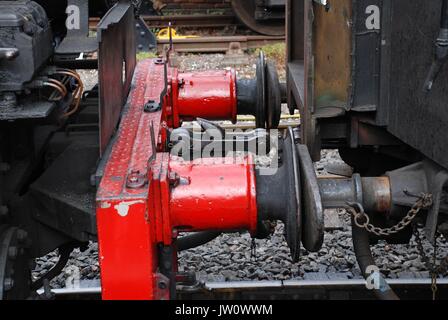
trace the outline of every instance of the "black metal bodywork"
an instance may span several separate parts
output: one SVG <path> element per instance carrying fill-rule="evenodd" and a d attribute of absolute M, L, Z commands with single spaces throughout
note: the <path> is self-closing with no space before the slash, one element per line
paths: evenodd
<path fill-rule="evenodd" d="M 41 7 L 30 1 L 18 1 L 11 3 L 4 2 L 0 3 L 0 48 L 6 51 L 8 50 L 17 51 L 9 57 L 0 58 L 0 94 L 9 91 L 16 91 L 24 89 L 24 83 L 31 81 L 35 75 L 43 66 L 52 55 L 52 34 L 45 11 Z M 26 16 L 22 15 L 24 11 L 28 14 Z"/>
<path fill-rule="evenodd" d="M 341 0 L 324 7 L 317 1 L 309 0 L 289 1 L 287 5 L 288 102 L 290 110 L 299 109 L 302 118 L 301 135 L 314 160 L 319 160 L 322 148 L 339 149 L 342 158 L 360 174 L 368 176 L 376 176 L 387 173 L 391 180 L 392 206 L 388 218 L 397 222 L 416 200 L 403 192 L 412 191 L 415 195 L 426 191 L 434 196 L 435 203 L 426 220 L 426 232 L 432 239 L 443 216 L 439 215 L 443 193 L 446 193 L 448 160 L 446 137 L 448 130 L 448 65 L 443 64 L 430 91 L 425 90 L 425 82 L 434 60 L 435 51 L 443 42 L 444 1 L 415 1 Z"/>
<path fill-rule="evenodd" d="M 391 1 L 390 8 L 384 8 L 390 12 L 391 22 L 386 40 L 390 39 L 390 47 L 383 50 L 384 70 L 389 70 L 390 78 L 385 74 L 382 82 L 388 83 L 380 93 L 384 100 L 379 106 L 376 120 L 379 125 L 387 125 L 388 131 L 442 166 L 448 169 L 448 148 L 446 148 L 446 137 L 448 130 L 448 65 L 444 66 L 431 92 L 427 92 L 423 90 L 424 81 L 432 62 L 434 53 L 434 43 L 439 33 L 439 20 L 442 1 L 423 2 Z M 412 22 L 400 15 L 399 10 L 404 10 L 413 14 Z"/>
<path fill-rule="evenodd" d="M 19 49 L 18 61 L 1 59 L 0 70 L 15 76 L 11 78 L 3 76 L 0 80 L 0 228 L 0 239 L 13 226 L 24 229 L 28 240 L 27 253 L 29 257 L 40 257 L 54 250 L 69 245 L 72 249 L 96 239 L 95 197 L 96 189 L 95 175 L 100 162 L 100 153 L 104 150 L 118 123 L 121 108 L 129 90 L 136 61 L 135 28 L 135 13 L 133 5 L 127 1 L 121 1 L 101 20 L 98 31 L 98 38 L 88 38 L 85 29 L 73 34 L 66 33 L 64 25 L 58 23 L 52 18 L 61 16 L 60 6 L 52 7 L 45 3 L 49 19 L 38 4 L 28 1 L 0 2 L 0 7 L 12 9 L 18 7 L 21 15 L 25 16 L 30 12 L 38 12 L 33 19 L 26 19 L 28 24 L 36 24 L 34 37 L 20 34 L 24 22 L 19 19 L 20 27 L 6 27 L 17 33 L 16 40 L 8 36 L 3 22 L 12 17 L 2 10 L 0 17 L 0 45 Z M 47 77 L 60 69 L 62 65 L 89 67 L 88 63 L 81 65 L 77 59 L 80 51 L 98 50 L 98 63 L 94 62 L 93 67 L 99 66 L 100 85 L 84 93 L 78 112 L 67 119 L 62 114 L 72 102 L 72 84 L 66 82 L 67 97 L 61 101 L 49 101 L 47 92 L 42 89 L 21 90 L 40 77 Z M 0 273 L 0 286 L 7 276 Z M 11 93 L 15 97 L 14 104 L 9 102 Z M 107 132 L 106 138 L 100 139 L 100 133 Z M 23 297 L 27 297 L 29 291 L 22 290 Z M 65 40 L 73 39 L 73 43 L 68 42 L 61 48 Z M 1 39 L 11 39 L 12 44 L 6 43 Z M 23 276 L 21 269 L 16 272 L 17 276 Z M 30 64 L 24 63 L 23 59 L 29 59 Z M 121 99 L 115 99 L 119 91 Z M 24 38 L 28 43 L 21 46 Z M 28 271 L 28 264 L 22 269 Z M 73 47 L 77 42 L 81 47 Z M 85 19 L 88 12 L 84 10 Z M 101 150 L 100 141 L 104 144 Z M 114 70 L 109 66 L 117 66 Z M 80 4 L 88 3 L 83 0 Z"/>
<path fill-rule="evenodd" d="M 269 35 L 284 35 L 284 28 L 285 6 L 286 0 L 232 0 L 231 2 L 233 10 L 241 22 L 249 28 L 258 33 Z"/>
<path fill-rule="evenodd" d="M 393 158 L 411 162 L 417 158 L 429 158 L 443 167 L 448 168 L 448 151 L 445 140 L 448 129 L 448 109 L 446 105 L 448 98 L 448 65 L 444 66 L 431 93 L 424 92 L 423 88 L 426 76 L 433 60 L 435 42 L 439 32 L 442 1 L 380 1 L 370 0 L 344 1 L 332 3 L 329 10 L 311 0 L 288 1 L 288 47 L 289 103 L 291 108 L 298 107 L 304 119 L 303 137 L 316 160 L 319 156 L 319 149 L 326 147 L 341 148 L 349 161 L 353 150 L 369 153 L 375 148 L 378 154 L 384 153 Z M 331 78 L 330 70 L 320 62 L 320 56 L 333 62 L 343 60 L 337 57 L 342 50 L 351 69 L 343 86 L 337 89 L 331 88 L 320 89 L 317 78 L 325 76 L 336 83 L 340 78 Z M 333 47 L 315 48 L 314 44 L 321 38 L 327 39 L 334 36 L 325 27 L 326 19 L 331 21 L 333 27 L 342 22 L 349 26 L 339 35 L 350 40 L 347 44 L 332 42 Z M 337 90 L 346 92 L 342 100 Z M 362 167 L 362 163 L 352 163 L 356 167 Z"/>

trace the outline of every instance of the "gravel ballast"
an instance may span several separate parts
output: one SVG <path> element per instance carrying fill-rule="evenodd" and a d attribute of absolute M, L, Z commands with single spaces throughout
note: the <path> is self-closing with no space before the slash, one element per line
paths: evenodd
<path fill-rule="evenodd" d="M 283 234 L 283 225 L 279 222 L 271 238 L 264 240 L 255 240 L 255 255 L 251 254 L 253 242 L 248 233 L 222 235 L 208 244 L 179 254 L 179 271 L 195 272 L 201 280 L 210 281 L 269 280 L 305 279 L 310 280 L 319 278 L 352 279 L 361 278 L 361 273 L 356 262 L 351 241 L 350 216 L 343 210 L 339 210 L 339 216 L 343 222 L 343 229 L 326 232 L 322 250 L 317 253 L 309 253 L 302 249 L 302 257 L 299 263 L 292 263 Z M 430 277 L 421 260 L 414 240 L 408 245 L 389 245 L 383 242 L 371 247 L 379 267 L 388 278 Z M 97 243 L 91 243 L 85 253 L 75 249 L 62 274 L 50 282 L 53 288 L 65 287 L 66 282 L 79 274 L 82 280 L 99 280 L 98 247 Z M 182 70 L 202 70 L 229 67 L 224 64 L 224 55 L 214 54 L 210 55 L 179 55 L 179 65 Z M 39 278 L 57 262 L 57 251 L 38 259 L 32 277 Z M 316 164 L 317 174 L 325 174 L 325 165 L 342 162 L 337 151 L 323 150 L 322 160 Z M 237 67 L 238 76 L 251 79 L 255 74 L 255 55 L 250 55 L 248 65 Z M 440 258 L 448 252 L 448 245 L 445 238 L 438 239 Z M 91 86 L 96 77 L 96 72 L 81 72 L 82 75 Z M 432 254 L 432 246 L 424 240 L 426 253 Z M 280 70 L 280 77 L 284 79 L 284 70 Z"/>
<path fill-rule="evenodd" d="M 274 233 L 268 240 L 255 240 L 255 255 L 252 254 L 252 239 L 248 233 L 224 234 L 206 245 L 179 253 L 179 271 L 195 272 L 199 279 L 206 281 L 278 280 L 287 280 L 350 279 L 358 279 L 362 277 L 354 256 L 351 238 L 350 216 L 342 209 L 339 214 L 344 226 L 342 230 L 330 231 L 325 234 L 323 247 L 319 253 L 309 253 L 302 249 L 302 256 L 299 263 L 292 263 L 289 253 L 289 249 L 283 235 L 283 225 L 279 223 Z M 428 278 L 429 274 L 421 260 L 414 240 L 408 245 L 389 245 L 383 242 L 371 247 L 379 269 L 389 278 Z M 64 269 L 63 273 L 51 282 L 52 287 L 56 288 L 65 287 L 67 280 L 79 274 L 82 280 L 99 280 L 98 247 L 97 243 L 91 243 L 85 253 L 76 250 L 72 253 L 69 263 Z M 33 273 L 36 278 L 42 275 L 57 262 L 57 251 L 44 257 L 36 260 L 37 266 Z M 316 164 L 316 168 L 323 168 L 328 163 L 341 161 L 336 151 L 323 151 L 323 160 Z M 439 238 L 438 242 L 441 259 L 448 251 L 448 244 L 445 238 Z M 428 255 L 432 254 L 432 246 L 424 240 L 424 246 Z"/>

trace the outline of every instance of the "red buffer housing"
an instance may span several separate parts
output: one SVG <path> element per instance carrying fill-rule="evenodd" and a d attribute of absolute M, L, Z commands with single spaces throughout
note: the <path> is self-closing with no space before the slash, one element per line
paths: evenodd
<path fill-rule="evenodd" d="M 237 93 L 236 74 L 233 69 L 227 70 L 219 70 L 179 73 L 177 68 L 170 68 L 169 70 L 171 77 L 169 83 L 167 99 L 164 106 L 166 120 L 170 128 L 177 128 L 181 126 L 183 121 L 191 121 L 200 118 L 211 120 L 226 120 L 236 122 L 237 116 Z"/>
<path fill-rule="evenodd" d="M 190 121 L 198 118 L 202 118 L 210 120 L 230 120 L 236 123 L 237 115 L 237 103 L 236 80 L 236 75 L 234 69 L 228 70 L 208 71 L 192 73 L 185 73 L 179 74 L 179 90 L 177 98 L 177 111 L 181 120 Z"/>

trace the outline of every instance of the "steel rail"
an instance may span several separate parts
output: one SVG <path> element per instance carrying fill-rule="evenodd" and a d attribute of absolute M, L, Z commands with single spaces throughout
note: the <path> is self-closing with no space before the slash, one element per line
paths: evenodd
<path fill-rule="evenodd" d="M 225 52 L 229 51 L 231 43 L 239 43 L 241 50 L 256 49 L 264 46 L 284 42 L 286 37 L 280 36 L 263 36 L 257 35 L 255 36 L 242 36 L 204 37 L 180 39 L 173 39 L 174 48 L 176 52 L 191 53 L 212 53 Z M 168 39 L 158 39 L 158 48 L 159 52 L 163 52 L 164 47 L 168 46 L 170 42 Z"/>
<path fill-rule="evenodd" d="M 225 14 L 227 15 L 218 15 L 216 14 L 212 15 L 200 14 L 194 15 L 178 15 L 156 16 L 143 16 L 144 21 L 148 24 L 149 27 L 160 28 L 168 27 L 167 26 L 170 21 L 174 27 L 188 27 L 195 28 L 199 27 L 216 28 L 220 27 L 237 26 L 241 24 L 235 15 Z"/>
<path fill-rule="evenodd" d="M 241 24 L 235 15 L 227 14 L 220 15 L 216 14 L 213 15 L 199 14 L 179 15 L 153 16 L 143 15 L 143 19 L 150 28 L 166 28 L 170 21 L 174 27 L 203 28 L 217 28 L 233 26 L 240 26 Z M 99 22 L 101 18 L 94 17 L 89 19 L 89 28 L 94 29 Z"/>
<path fill-rule="evenodd" d="M 343 279 L 339 280 L 297 280 L 275 281 L 246 281 L 224 282 L 206 282 L 199 288 L 192 289 L 187 287 L 178 287 L 178 294 L 181 299 L 197 298 L 202 299 L 218 298 L 236 299 L 246 297 L 270 297 L 285 298 L 289 297 L 296 298 L 339 298 L 350 297 L 351 293 L 358 292 L 354 297 L 361 298 L 373 298 L 373 291 L 366 289 L 366 281 L 362 279 L 354 279 L 348 280 Z M 416 298 L 421 297 L 428 299 L 432 296 L 431 289 L 431 279 L 427 278 L 418 279 L 388 279 L 389 285 L 408 297 Z M 53 289 L 52 292 L 57 299 L 100 299 L 101 291 L 101 287 L 82 287 L 78 288 L 71 288 Z M 446 299 L 448 291 L 448 278 L 438 279 L 438 285 L 440 298 Z M 43 295 L 43 289 L 39 289 L 38 293 Z M 344 293 L 347 295 L 333 295 L 338 293 Z"/>
<path fill-rule="evenodd" d="M 189 53 L 217 53 L 229 51 L 230 45 L 234 43 L 239 43 L 241 50 L 245 51 L 251 49 L 256 49 L 268 45 L 284 42 L 286 37 L 282 36 L 275 36 L 253 35 L 246 36 L 242 35 L 238 35 L 236 36 L 220 36 L 204 37 L 184 38 L 186 39 L 178 38 L 174 38 L 173 42 L 176 52 Z M 158 39 L 158 52 L 163 52 L 164 48 L 170 44 L 169 39 Z M 185 16 L 175 16 L 173 22 L 173 26 L 180 26 L 179 24 Z M 97 18 L 90 18 L 90 29 L 95 29 L 99 19 Z M 208 27 L 204 24 L 199 27 Z M 220 18 L 217 23 L 219 25 Z"/>

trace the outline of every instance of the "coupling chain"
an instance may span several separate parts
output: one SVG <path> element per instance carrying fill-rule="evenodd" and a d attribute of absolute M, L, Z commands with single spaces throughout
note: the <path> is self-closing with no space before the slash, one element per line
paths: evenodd
<path fill-rule="evenodd" d="M 365 212 L 361 204 L 357 203 L 348 203 L 348 207 L 346 208 L 354 217 L 354 221 L 357 227 L 367 230 L 370 233 L 374 234 L 378 236 L 390 236 L 398 233 L 410 225 L 420 211 L 427 208 L 432 206 L 433 202 L 432 194 L 423 193 L 418 196 L 418 200 L 416 202 L 408 212 L 406 216 L 402 220 L 392 227 L 384 228 L 377 227 L 370 223 L 370 218 Z"/>
<path fill-rule="evenodd" d="M 431 288 L 433 295 L 433 300 L 436 300 L 436 295 L 438 290 L 437 283 L 437 279 L 439 275 L 445 275 L 448 271 L 448 256 L 441 260 L 440 264 L 437 267 L 437 241 L 436 237 L 434 237 L 432 263 L 430 257 L 428 257 L 423 246 L 423 242 L 416 224 L 414 224 L 413 235 L 414 233 L 415 240 L 417 244 L 417 248 L 422 261 L 427 269 L 430 273 L 431 277 Z"/>

